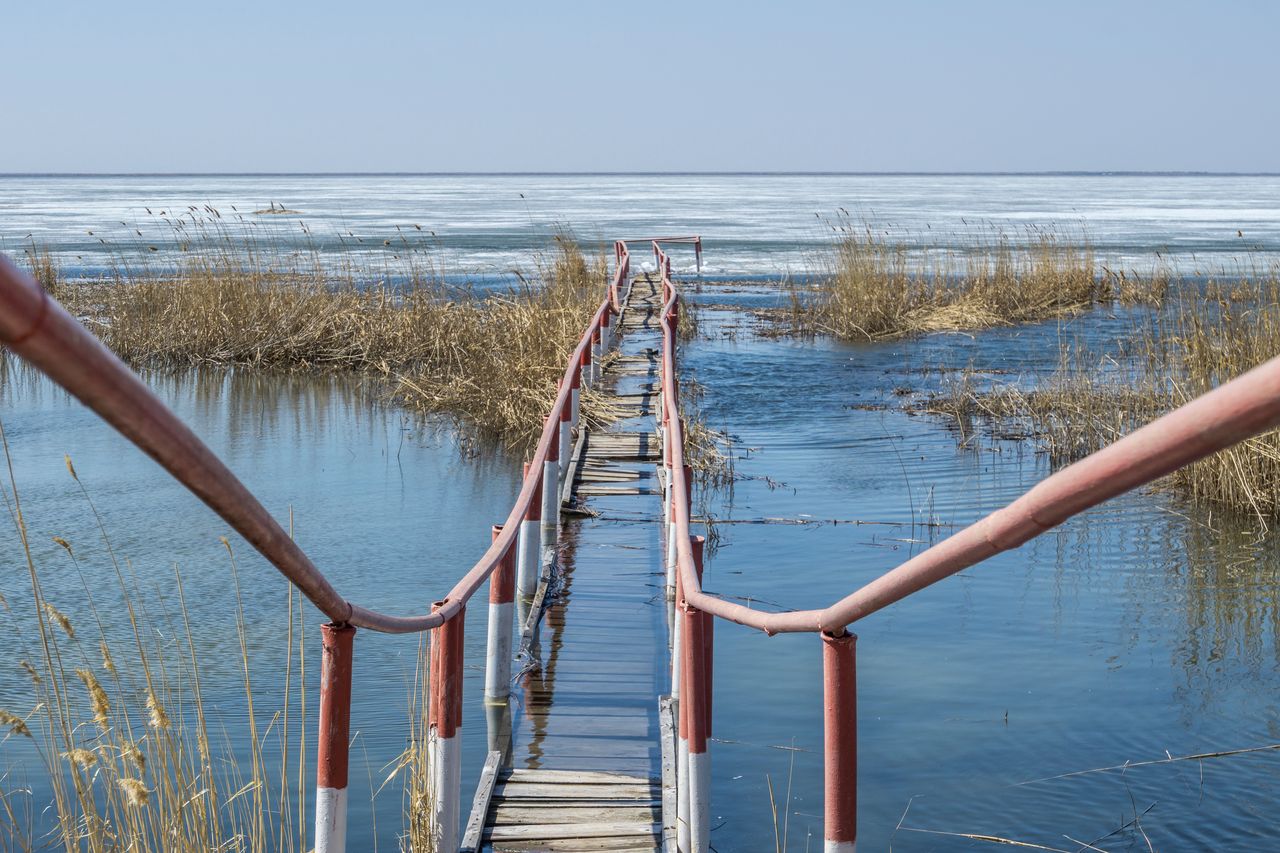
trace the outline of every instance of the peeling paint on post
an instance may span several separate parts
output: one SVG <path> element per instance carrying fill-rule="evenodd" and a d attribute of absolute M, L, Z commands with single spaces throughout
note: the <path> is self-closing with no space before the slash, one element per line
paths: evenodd
<path fill-rule="evenodd" d="M 513 549 L 507 548 L 489 579 L 489 615 L 486 658 L 485 701 L 491 704 L 506 704 L 510 692 L 513 612 L 515 570 Z M 492 527 L 493 540 L 497 539 L 503 529 L 500 524 Z"/>
<path fill-rule="evenodd" d="M 856 653 L 856 635 L 842 631 L 839 637 L 823 631 L 824 714 L 824 853 L 853 853 L 856 847 L 857 772 Z"/>
<path fill-rule="evenodd" d="M 344 853 L 346 841 L 348 769 L 348 753 L 350 718 L 353 639 L 356 632 L 354 627 L 330 623 L 322 626 L 321 692 L 317 760 L 317 792 L 315 822 L 315 853 Z"/>
<path fill-rule="evenodd" d="M 520 526 L 518 549 L 517 580 L 517 590 L 522 601 L 530 599 L 535 595 L 540 571 L 542 491 L 541 477 L 538 477 L 533 496 Z M 523 476 L 527 480 L 531 467 L 530 463 L 524 463 Z"/>
<path fill-rule="evenodd" d="M 428 745 L 429 789 L 432 813 L 431 830 L 435 851 L 453 851 L 458 849 L 460 838 L 461 735 L 463 678 L 462 670 L 465 611 L 463 606 L 454 616 L 432 632 L 430 655 L 430 684 Z M 444 605 L 442 601 L 433 604 L 433 612 Z"/>

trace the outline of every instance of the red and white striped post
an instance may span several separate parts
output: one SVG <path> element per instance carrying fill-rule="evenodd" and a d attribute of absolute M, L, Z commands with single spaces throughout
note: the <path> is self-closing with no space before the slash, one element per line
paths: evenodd
<path fill-rule="evenodd" d="M 543 466 L 543 474 L 541 488 L 542 503 L 541 512 L 541 549 L 538 562 L 538 573 L 541 569 L 541 558 L 548 548 L 555 548 L 558 537 L 560 506 L 560 497 L 557 485 L 559 478 L 559 442 L 554 440 L 550 444 Z M 535 591 L 537 582 L 535 577 Z"/>
<path fill-rule="evenodd" d="M 592 348 L 589 343 L 583 349 L 580 361 L 581 381 L 584 386 L 589 386 L 593 384 L 592 363 Z"/>
<path fill-rule="evenodd" d="M 561 483 L 568 474 L 571 463 L 572 439 L 572 407 L 571 403 L 562 407 L 560 415 L 558 442 L 558 455 L 560 462 L 557 479 L 557 483 Z M 557 490 L 557 496 L 561 493 Z"/>
<path fill-rule="evenodd" d="M 591 333 L 590 349 L 592 353 L 593 363 L 592 372 L 592 380 L 594 384 L 599 381 L 601 377 L 601 363 L 604 353 L 602 331 L 600 326 L 596 326 Z"/>
<path fill-rule="evenodd" d="M 487 704 L 506 704 L 510 693 L 515 574 L 514 551 L 509 546 L 500 559 L 489 580 L 489 614 L 486 659 L 486 673 L 484 699 Z M 497 539 L 503 529 L 500 524 L 492 527 L 493 539 Z"/>
<path fill-rule="evenodd" d="M 684 714 L 687 708 L 684 698 L 689 688 L 686 680 L 687 652 L 684 639 L 687 632 L 686 606 L 680 576 L 677 574 L 677 587 L 675 607 L 676 617 L 673 624 L 672 697 L 678 701 L 679 721 L 677 737 L 677 792 L 678 840 L 678 850 L 689 851 L 692 806 L 691 767 L 689 756 L 690 723 Z M 701 583 L 705 537 L 691 536 L 690 541 L 696 575 Z M 709 697 L 710 687 L 709 682 L 704 689 Z M 699 614 L 710 620 L 710 614 Z"/>
<path fill-rule="evenodd" d="M 350 718 L 353 640 L 356 630 L 353 626 L 329 623 L 322 626 L 321 690 L 317 763 L 317 786 L 315 824 L 315 853 L 345 853 L 347 817 L 348 755 Z"/>
<path fill-rule="evenodd" d="M 540 571 L 542 495 L 542 479 L 540 475 L 536 479 L 534 492 L 520 526 L 518 541 L 517 572 L 517 590 L 522 600 L 531 599 L 536 593 Z M 525 463 L 523 467 L 523 475 L 527 480 L 532 463 Z"/>
<path fill-rule="evenodd" d="M 581 387 L 581 368 L 580 364 L 575 364 L 572 372 L 570 386 L 571 432 L 577 433 L 579 429 L 580 417 Z"/>
<path fill-rule="evenodd" d="M 839 636 L 823 631 L 824 710 L 824 853 L 853 853 L 856 848 L 857 775 L 856 636 L 842 629 Z"/>
<path fill-rule="evenodd" d="M 456 851 L 460 842 L 461 738 L 465 607 L 461 607 L 449 621 L 433 630 L 431 643 L 428 753 L 430 793 L 432 813 L 431 830 L 434 845 L 432 849 L 440 851 Z M 433 607 L 433 612 L 445 603 L 437 602 Z"/>
<path fill-rule="evenodd" d="M 706 614 L 686 604 L 682 607 L 685 623 L 682 644 L 684 648 L 683 677 L 684 684 L 680 700 L 681 713 L 684 719 L 687 742 L 685 750 L 688 847 L 689 853 L 706 853 L 709 849 L 710 815 L 710 757 L 707 751 L 706 664 L 706 644 L 705 640 Z"/>
<path fill-rule="evenodd" d="M 675 507 L 676 497 L 673 487 L 668 490 L 668 508 L 666 570 L 668 588 L 673 590 L 678 572 L 677 565 L 677 531 Z M 691 506 L 691 467 L 685 464 L 682 468 L 684 479 L 684 498 L 686 507 Z"/>

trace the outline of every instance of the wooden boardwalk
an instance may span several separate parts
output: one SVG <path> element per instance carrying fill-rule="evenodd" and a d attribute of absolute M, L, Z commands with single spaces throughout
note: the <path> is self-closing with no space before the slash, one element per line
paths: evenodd
<path fill-rule="evenodd" d="M 481 849 L 497 851 L 652 851 L 661 849 L 663 833 L 663 754 L 658 697 L 669 692 L 668 630 L 661 542 L 660 438 L 654 418 L 659 409 L 660 286 L 641 277 L 631 287 L 621 321 L 623 334 L 597 388 L 607 389 L 625 415 L 606 430 L 588 433 L 578 444 L 572 470 L 572 502 L 593 514 L 568 516 L 559 541 L 559 584 L 544 616 L 529 668 L 516 688 L 511 751 L 505 767 L 490 766 L 494 789 L 484 816 Z"/>

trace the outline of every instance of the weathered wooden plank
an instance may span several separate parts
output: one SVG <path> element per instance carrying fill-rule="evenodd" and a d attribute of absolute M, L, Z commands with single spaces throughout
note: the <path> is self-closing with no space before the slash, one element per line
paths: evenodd
<path fill-rule="evenodd" d="M 656 488 L 652 487 L 592 486 L 582 486 L 577 489 L 578 494 L 585 497 L 637 496 L 642 495 L 658 495 Z"/>
<path fill-rule="evenodd" d="M 654 795 L 656 787 L 648 783 L 623 784 L 619 783 L 599 784 L 522 782 L 514 780 L 500 783 L 494 793 L 505 801 L 516 799 L 554 799 L 577 798 L 619 799 L 649 799 Z"/>
<path fill-rule="evenodd" d="M 477 791 L 462 841 L 459 853 L 479 853 L 483 834 L 486 826 L 492 797 L 498 777 L 503 754 L 498 751 L 490 752 L 482 769 Z"/>
<path fill-rule="evenodd" d="M 496 810 L 496 825 L 570 823 L 597 821 L 602 822 L 633 822 L 651 824 L 659 820 L 660 810 L 652 806 L 616 806 L 538 807 L 515 805 L 509 806 L 503 805 Z"/>
<path fill-rule="evenodd" d="M 585 455 L 584 451 L 589 435 L 589 431 L 584 422 L 580 427 L 578 438 L 571 455 L 571 462 L 565 473 L 562 486 L 561 499 L 562 506 L 568 506 L 573 504 L 574 487 L 576 479 L 580 474 Z"/>
<path fill-rule="evenodd" d="M 660 809 L 662 800 L 656 795 L 646 800 L 642 799 L 625 800 L 593 798 L 527 799 L 513 799 L 509 801 L 496 797 L 492 801 L 494 811 L 509 808 L 536 809 L 551 812 L 561 809 L 613 808 Z"/>
<path fill-rule="evenodd" d="M 659 710 L 661 753 L 662 815 L 662 828 L 661 839 L 663 853 L 676 853 L 678 844 L 677 819 L 678 800 L 674 708 L 674 700 L 668 695 L 659 698 Z"/>
<path fill-rule="evenodd" d="M 514 779 L 526 782 L 558 782 L 562 781 L 634 784 L 657 784 L 660 780 L 654 777 L 638 777 L 630 774 L 603 772 L 587 772 L 547 770 L 531 768 L 511 768 L 500 772 L 502 780 Z"/>
<path fill-rule="evenodd" d="M 617 822 L 596 822 L 569 824 L 560 823 L 532 824 L 509 826 L 495 826 L 487 834 L 487 840 L 496 842 L 518 840 L 571 839 L 630 837 L 643 839 L 646 835 L 651 838 L 660 829 L 660 825 L 651 822 L 637 821 L 621 821 Z"/>
<path fill-rule="evenodd" d="M 611 851 L 611 853 L 650 853 L 658 848 L 650 841 L 640 838 L 623 838 L 609 839 L 561 839 L 527 842 L 519 842 L 515 841 L 501 842 L 493 847 L 494 853 L 563 853 L 596 853 L 596 851 Z"/>

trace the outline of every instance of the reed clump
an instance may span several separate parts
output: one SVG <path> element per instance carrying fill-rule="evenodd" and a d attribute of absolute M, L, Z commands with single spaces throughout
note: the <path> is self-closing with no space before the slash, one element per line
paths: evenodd
<path fill-rule="evenodd" d="M 17 850 L 116 851 L 302 851 L 308 849 L 306 693 L 301 598 L 291 587 L 280 607 L 285 665 L 272 675 L 280 696 L 266 727 L 260 729 L 253 700 L 262 697 L 251 670 L 237 574 L 232 562 L 231 632 L 240 635 L 238 676 L 248 729 L 238 751 L 219 744 L 215 713 L 205 705 L 204 672 L 188 613 L 181 575 L 175 570 L 170 599 L 158 601 L 142 595 L 128 565 L 117 560 L 104 530 L 99 526 L 108 559 L 81 557 L 75 543 L 54 536 L 63 565 L 39 566 L 24 518 L 22 496 L 13 478 L 0 486 L 21 549 L 11 564 L 26 577 L 26 600 L 0 598 L 9 639 L 9 662 L 20 670 L 30 689 L 10 691 L 0 712 L 0 748 L 10 739 L 44 771 L 39 786 L 12 786 L 12 772 L 0 773 L 0 847 Z M 84 610 L 58 607 L 48 596 L 73 597 L 66 579 L 78 576 Z M 236 704 L 235 688 L 217 691 L 219 705 Z M 68 464 L 94 518 L 98 511 Z M 10 590 L 23 586 L 17 575 L 7 585 Z M 45 581 L 47 573 L 59 576 L 47 589 Z"/>
<path fill-rule="evenodd" d="M 1240 375 L 1280 353 L 1280 272 L 1242 279 L 1183 284 L 1175 288 L 1176 297 L 1162 310 L 1153 312 L 1118 351 L 1103 356 L 1075 343 L 1063 345 L 1057 372 L 1034 388 L 982 388 L 966 375 L 927 407 L 963 424 L 979 419 L 1035 437 L 1055 463 L 1067 463 L 1097 450 L 1137 428 Z M 1267 432 L 1175 472 L 1163 481 L 1165 486 L 1192 499 L 1201 500 L 1267 520 L 1280 517 L 1280 431 Z"/>
<path fill-rule="evenodd" d="M 1031 231 L 1021 247 L 1000 231 L 980 238 L 971 252 L 939 254 L 930 260 L 913 256 L 904 244 L 895 244 L 870 228 L 840 221 L 834 227 L 838 235 L 825 264 L 828 268 L 815 286 L 793 289 L 789 309 L 781 316 L 782 329 L 790 334 L 829 335 L 848 340 L 875 341 L 921 333 L 985 328 L 1042 320 L 1111 300 L 1148 301 L 1159 299 L 1168 280 L 1159 273 L 1146 276 L 1116 273 L 1099 267 L 1086 241 L 1069 242 L 1051 231 Z"/>
<path fill-rule="evenodd" d="M 523 448 L 535 440 L 568 356 L 603 297 L 604 255 L 588 259 L 571 235 L 557 235 L 551 258 L 538 264 L 537 275 L 515 288 L 485 296 L 449 287 L 417 266 L 393 277 L 354 267 L 330 268 L 316 255 L 281 259 L 247 244 L 236 245 L 219 231 L 217 238 L 184 242 L 179 268 L 159 271 L 122 266 L 112 280 L 84 285 L 56 285 L 58 295 L 120 356 L 135 366 L 158 368 L 213 365 L 289 370 L 348 371 L 381 379 L 397 402 L 419 412 L 448 414 L 491 436 Z M 585 416 L 589 423 L 603 417 L 596 394 L 584 394 Z"/>

